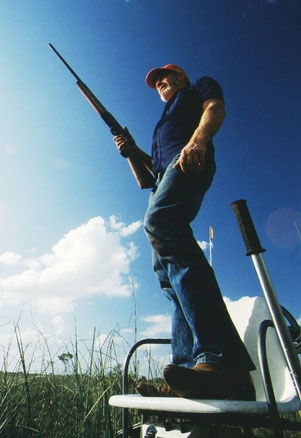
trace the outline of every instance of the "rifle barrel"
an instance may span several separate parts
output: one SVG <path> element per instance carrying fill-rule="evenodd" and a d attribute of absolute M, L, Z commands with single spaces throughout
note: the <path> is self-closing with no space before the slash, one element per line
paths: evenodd
<path fill-rule="evenodd" d="M 70 66 L 61 55 L 50 42 L 49 45 L 49 46 L 59 58 L 64 64 L 72 74 L 77 80 L 78 81 L 82 82 L 80 78 Z"/>
<path fill-rule="evenodd" d="M 77 80 L 77 86 L 91 105 L 101 117 L 110 129 L 113 135 L 119 135 L 125 132 L 122 127 L 112 114 L 108 112 L 102 104 L 87 86 L 82 81 L 80 78 L 60 54 L 50 42 L 49 46 Z M 126 156 L 124 155 L 127 159 L 133 174 L 140 188 L 150 188 L 154 186 L 155 180 L 151 170 L 143 161 L 140 156 Z"/>

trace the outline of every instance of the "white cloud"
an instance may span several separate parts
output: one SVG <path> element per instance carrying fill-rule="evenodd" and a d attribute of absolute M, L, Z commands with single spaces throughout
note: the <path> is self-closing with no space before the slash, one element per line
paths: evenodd
<path fill-rule="evenodd" d="M 141 221 L 138 221 L 134 222 L 128 226 L 123 228 L 121 231 L 121 235 L 124 237 L 127 237 L 133 234 L 141 227 L 142 223 Z"/>
<path fill-rule="evenodd" d="M 122 222 L 118 220 L 118 219 L 115 215 L 111 215 L 109 219 L 109 223 L 112 230 L 114 230 L 119 231 L 122 236 L 123 237 L 127 237 L 133 234 L 141 227 L 142 223 L 140 220 L 133 223 L 127 226 Z"/>
<path fill-rule="evenodd" d="M 205 251 L 209 249 L 210 243 L 206 241 L 197 241 L 198 244 L 203 251 Z M 213 249 L 213 244 L 211 241 L 211 243 Z"/>
<path fill-rule="evenodd" d="M 16 264 L 20 261 L 22 257 L 20 255 L 13 252 L 6 252 L 0 255 L 0 264 L 6 265 L 7 266 L 11 266 Z"/>
<path fill-rule="evenodd" d="M 68 232 L 63 236 L 44 254 L 39 254 L 34 247 L 27 255 L 9 251 L 3 252 L 0 256 L 0 361 L 6 369 L 17 370 L 22 366 L 18 349 L 17 337 L 21 340 L 25 350 L 26 362 L 35 373 L 52 363 L 64 370 L 63 366 L 58 359 L 58 355 L 67 351 L 73 351 L 73 319 L 78 305 L 82 300 L 95 302 L 95 296 L 100 295 L 119 297 L 131 296 L 133 288 L 133 278 L 131 274 L 131 264 L 137 256 L 137 248 L 129 236 L 133 235 L 141 226 L 140 220 L 127 225 L 117 219 L 106 221 L 101 217 L 94 217 L 87 222 Z M 113 330 L 98 336 L 98 348 L 108 350 L 112 349 L 112 339 L 118 348 L 118 357 L 124 357 L 128 347 L 124 338 Z M 81 347 L 83 351 L 87 348 L 86 335 Z M 122 335 L 131 335 L 124 330 Z"/>
<path fill-rule="evenodd" d="M 158 315 L 150 315 L 142 318 L 142 322 L 143 321 L 148 324 L 148 327 L 143 331 L 141 331 L 141 335 L 148 337 L 151 337 L 166 334 L 170 335 L 171 331 L 171 316 L 167 314 L 160 314 Z"/>
<path fill-rule="evenodd" d="M 55 336 L 52 328 L 51 334 L 43 323 L 27 325 L 24 326 L 23 322 L 19 320 L 18 322 L 8 321 L 5 325 L 5 330 L 2 329 L 0 336 L 0 361 L 2 365 L 2 370 L 16 371 L 23 370 L 22 360 L 24 361 L 27 371 L 34 372 L 44 372 L 46 369 L 51 370 L 54 363 L 57 370 L 58 357 L 59 352 L 65 352 L 67 343 L 59 339 L 64 329 L 64 324 L 61 317 L 57 316 L 51 321 L 55 330 Z M 58 369 L 58 373 L 63 370 Z"/>
<path fill-rule="evenodd" d="M 57 315 L 51 319 L 53 320 L 51 321 L 55 330 L 55 334 L 58 336 L 62 335 L 64 333 L 65 329 L 65 322 L 61 315 Z"/>
<path fill-rule="evenodd" d="M 103 333 L 98 336 L 96 342 L 97 340 L 97 342 L 101 347 L 105 345 L 104 344 L 108 341 L 109 335 L 107 333 Z"/>
<path fill-rule="evenodd" d="M 68 232 L 45 254 L 29 259 L 22 258 L 18 254 L 6 252 L 0 255 L 0 262 L 8 264 L 19 262 L 19 272 L 13 275 L 1 276 L 0 281 L 0 293 L 2 298 L 0 303 L 3 307 L 7 303 L 21 304 L 30 300 L 41 310 L 57 314 L 61 312 L 71 312 L 77 299 L 94 295 L 121 296 L 127 296 L 131 295 L 130 265 L 137 255 L 137 249 L 133 242 L 123 243 L 122 238 L 136 231 L 139 227 L 137 221 L 128 226 L 114 219 L 111 227 L 102 217 L 94 217 L 84 224 Z"/>
<path fill-rule="evenodd" d="M 118 220 L 117 216 L 113 215 L 109 217 L 109 224 L 112 230 L 120 230 L 124 224 L 120 221 Z"/>
<path fill-rule="evenodd" d="M 114 330 L 113 330 L 108 333 L 103 333 L 99 334 L 96 340 L 96 344 L 97 346 L 98 344 L 101 349 L 105 347 L 107 349 L 111 349 L 109 348 L 113 347 L 115 351 L 115 347 L 119 347 L 120 346 L 124 347 L 124 342 L 125 344 L 124 338 L 118 333 Z"/>
<path fill-rule="evenodd" d="M 133 329 L 131 328 L 122 328 L 121 331 L 120 331 L 122 335 L 126 335 L 131 334 L 133 333 Z"/>
<path fill-rule="evenodd" d="M 154 337 L 166 335 L 171 336 L 171 316 L 168 314 L 159 314 L 157 315 L 150 315 L 142 318 L 142 321 L 147 324 L 147 328 L 139 333 L 143 336 L 150 337 Z M 223 297 L 223 298 L 228 309 L 231 313 L 232 317 L 238 325 L 241 318 L 242 313 L 243 314 L 245 303 L 253 299 L 247 296 L 237 301 L 233 301 L 227 297 Z"/>
<path fill-rule="evenodd" d="M 17 147 L 15 145 L 11 144 L 7 144 L 4 148 L 5 153 L 8 155 L 15 155 L 17 152 Z"/>

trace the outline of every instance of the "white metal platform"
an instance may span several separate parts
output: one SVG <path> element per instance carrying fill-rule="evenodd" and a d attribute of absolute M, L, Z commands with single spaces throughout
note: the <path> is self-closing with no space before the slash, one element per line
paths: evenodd
<path fill-rule="evenodd" d="M 203 400 L 164 397 L 160 398 L 156 397 L 143 397 L 138 394 L 130 394 L 126 395 L 120 395 L 112 396 L 109 401 L 110 405 L 123 408 L 137 409 L 143 411 L 150 411 L 176 413 L 201 414 L 232 414 L 236 413 L 245 414 L 268 414 L 268 407 L 266 401 L 249 401 Z M 298 400 L 294 395 L 289 399 L 278 401 L 277 405 L 280 413 L 296 412 L 300 407 Z"/>

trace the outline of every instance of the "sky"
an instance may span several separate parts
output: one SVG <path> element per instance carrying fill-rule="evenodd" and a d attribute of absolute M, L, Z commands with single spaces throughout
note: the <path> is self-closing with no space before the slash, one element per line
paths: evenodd
<path fill-rule="evenodd" d="M 73 77 L 47 45 L 51 42 L 122 126 L 127 126 L 140 147 L 150 153 L 152 133 L 164 107 L 156 92 L 145 85 L 145 75 L 153 67 L 174 63 L 185 69 L 192 82 L 204 75 L 212 76 L 221 83 L 224 92 L 227 116 L 215 140 L 217 171 L 214 182 L 192 227 L 208 258 L 208 229 L 213 226 L 213 266 L 223 295 L 233 302 L 244 296 L 263 295 L 250 257 L 246 257 L 246 252 L 231 205 L 237 199 L 246 199 L 262 245 L 266 250 L 263 256 L 279 300 L 298 320 L 301 316 L 300 295 L 301 272 L 300 129 L 300 84 L 301 78 L 300 41 L 301 5 L 299 0 L 121 0 L 1 0 L 0 5 L 0 59 L 1 63 L 0 100 L 1 137 L 0 147 L 0 352 L 13 365 L 15 356 L 13 342 L 17 326 L 24 345 L 35 346 L 41 334 L 55 351 L 65 351 L 75 332 L 79 338 L 89 342 L 95 330 L 101 344 L 113 330 L 128 347 L 137 337 L 170 335 L 170 308 L 152 271 L 150 249 L 142 225 L 150 191 L 139 189 L 126 161 L 119 156 L 108 128 L 78 90 Z"/>

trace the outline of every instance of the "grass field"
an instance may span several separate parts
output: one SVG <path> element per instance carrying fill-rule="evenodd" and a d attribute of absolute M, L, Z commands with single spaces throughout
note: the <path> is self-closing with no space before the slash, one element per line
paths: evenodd
<path fill-rule="evenodd" d="M 18 329 L 16 327 L 15 336 L 18 348 L 18 360 L 13 371 L 9 370 L 8 363 L 9 353 L 5 356 L 0 373 L 0 438 L 36 437 L 53 438 L 67 438 L 71 437 L 90 438 L 117 438 L 117 431 L 121 429 L 121 411 L 109 406 L 108 401 L 111 395 L 121 393 L 122 371 L 114 340 L 114 333 L 110 335 L 101 349 L 97 347 L 95 334 L 89 345 L 87 345 L 84 353 L 80 352 L 78 338 L 63 352 L 57 355 L 52 355 L 46 342 L 47 357 L 39 357 L 41 368 L 41 372 L 32 372 L 32 365 L 35 361 L 35 357 L 26 358 L 27 347 L 23 345 Z M 135 358 L 133 366 L 130 385 L 133 392 L 135 381 L 138 377 L 139 358 Z M 148 377 L 156 378 L 158 374 L 158 369 L 155 363 L 150 357 L 145 357 L 146 362 L 153 368 Z M 270 432 L 261 429 L 256 431 L 256 437 L 273 437 Z M 298 433 L 289 431 L 286 436 L 292 438 L 298 438 Z M 138 419 L 132 419 L 134 423 Z"/>

